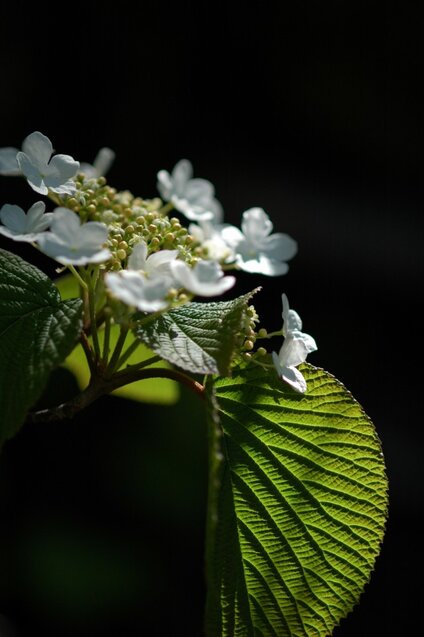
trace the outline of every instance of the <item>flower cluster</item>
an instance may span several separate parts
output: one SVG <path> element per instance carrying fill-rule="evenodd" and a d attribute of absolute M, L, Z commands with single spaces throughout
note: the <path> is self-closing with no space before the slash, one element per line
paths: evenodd
<path fill-rule="evenodd" d="M 172 174 L 164 170 L 158 171 L 158 189 L 163 199 L 173 206 L 190 220 L 196 222 L 189 226 L 190 232 L 202 248 L 206 258 L 224 264 L 233 264 L 236 269 L 273 276 L 285 274 L 288 270 L 287 261 L 294 257 L 297 251 L 297 244 L 289 235 L 281 233 L 272 234 L 273 224 L 264 210 L 256 207 L 245 211 L 242 217 L 241 230 L 234 226 L 222 223 L 223 215 L 221 206 L 214 195 L 214 188 L 208 180 L 192 178 L 193 170 L 189 160 L 181 160 L 174 168 Z"/>
<path fill-rule="evenodd" d="M 284 275 L 288 269 L 287 262 L 297 253 L 297 244 L 289 235 L 273 231 L 273 224 L 263 208 L 250 208 L 243 213 L 240 229 L 224 222 L 222 206 L 216 198 L 214 186 L 207 180 L 193 177 L 193 168 L 188 160 L 180 160 L 171 172 L 162 169 L 157 175 L 157 186 L 161 199 L 146 200 L 132 195 L 129 191 L 118 192 L 108 185 L 104 176 L 114 160 L 114 152 L 108 148 L 102 148 L 92 164 L 77 162 L 70 155 L 55 154 L 50 139 L 38 131 L 25 138 L 21 150 L 10 147 L 0 149 L 0 175 L 22 175 L 34 191 L 49 198 L 57 206 L 47 213 L 44 201 L 36 201 L 26 213 L 17 205 L 4 204 L 0 211 L 0 233 L 13 240 L 33 243 L 41 251 L 72 271 L 83 286 L 95 270 L 96 280 L 101 280 L 106 302 L 128 316 L 135 312 L 162 312 L 188 301 L 195 296 L 214 297 L 226 293 L 235 283 L 235 276 L 224 274 L 224 270 L 240 270 L 272 276 Z M 300 318 L 288 305 L 287 298 L 283 295 L 284 342 L 279 354 L 273 353 L 273 360 L 279 376 L 299 392 L 306 391 L 306 384 L 297 367 L 316 346 L 314 339 L 302 332 Z M 253 309 L 250 341 L 243 339 L 242 349 L 246 351 L 254 347 L 256 314 Z M 177 217 L 169 217 L 167 213 L 174 208 L 191 222 L 186 229 Z"/>

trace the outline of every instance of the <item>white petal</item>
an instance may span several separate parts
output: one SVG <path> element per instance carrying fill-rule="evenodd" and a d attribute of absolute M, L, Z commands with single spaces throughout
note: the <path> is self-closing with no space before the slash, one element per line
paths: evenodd
<path fill-rule="evenodd" d="M 116 155 L 114 151 L 107 147 L 102 147 L 99 151 L 93 163 L 94 168 L 98 177 L 103 176 L 108 172 L 110 168 L 114 161 Z"/>
<path fill-rule="evenodd" d="M 213 198 L 210 203 L 210 207 L 213 214 L 214 215 L 213 220 L 214 224 L 222 224 L 223 218 L 223 209 L 221 203 L 215 198 Z"/>
<path fill-rule="evenodd" d="M 97 171 L 94 167 L 94 166 L 88 163 L 84 162 L 80 162 L 79 172 L 83 173 L 87 179 L 97 178 L 98 176 Z"/>
<path fill-rule="evenodd" d="M 282 370 L 282 374 L 281 376 L 282 380 L 289 384 L 294 390 L 300 393 L 305 393 L 307 388 L 306 382 L 302 374 L 299 370 L 294 367 L 283 367 Z"/>
<path fill-rule="evenodd" d="M 18 166 L 16 159 L 17 153 L 19 152 L 18 149 L 11 147 L 0 148 L 0 175 L 7 176 L 17 176 L 21 174 L 21 170 Z"/>
<path fill-rule="evenodd" d="M 15 241 L 33 243 L 39 240 L 39 239 L 43 233 L 25 233 L 23 234 L 15 233 L 3 226 L 0 226 L 0 233 L 10 239 Z"/>
<path fill-rule="evenodd" d="M 145 241 L 141 241 L 133 247 L 133 251 L 128 260 L 128 269 L 133 270 L 145 270 L 147 254 L 148 250 L 147 245 Z"/>
<path fill-rule="evenodd" d="M 0 211 L 0 219 L 3 224 L 13 233 L 19 233 L 25 234 L 27 227 L 27 218 L 23 209 L 16 205 L 4 204 Z"/>
<path fill-rule="evenodd" d="M 175 195 L 172 195 L 171 200 L 176 210 L 184 214 L 186 218 L 192 221 L 200 222 L 201 221 L 212 220 L 215 214 L 210 210 L 204 208 L 204 207 L 194 204 L 186 199 L 181 198 Z"/>
<path fill-rule="evenodd" d="M 71 156 L 65 155 L 55 155 L 48 165 L 47 169 L 44 173 L 44 181 L 47 187 L 53 190 L 58 187 L 64 184 L 76 175 L 79 169 L 79 162 L 75 161 Z"/>
<path fill-rule="evenodd" d="M 91 222 L 84 223 L 80 228 L 78 233 L 79 245 L 81 248 L 85 248 L 89 250 L 99 250 L 107 240 L 108 236 L 108 228 L 103 222 Z"/>
<path fill-rule="evenodd" d="M 285 339 L 279 353 L 279 359 L 282 367 L 294 367 L 306 361 L 308 353 L 307 347 L 302 339 L 295 338 L 289 334 Z"/>
<path fill-rule="evenodd" d="M 275 352 L 272 352 L 272 359 L 276 370 L 278 375 L 281 379 L 287 383 L 295 390 L 300 393 L 304 393 L 307 388 L 306 382 L 301 372 L 295 367 L 289 367 L 280 365 L 280 360 L 278 356 Z"/>
<path fill-rule="evenodd" d="M 318 349 L 314 338 L 308 334 L 294 330 L 292 333 L 293 336 L 299 340 L 302 340 L 306 349 L 308 353 L 308 354 Z"/>
<path fill-rule="evenodd" d="M 173 182 L 171 176 L 168 171 L 164 170 L 160 170 L 157 174 L 157 188 L 159 193 L 161 197 L 164 201 L 168 201 L 171 199 L 173 190 Z"/>
<path fill-rule="evenodd" d="M 231 276 L 223 276 L 222 271 L 216 263 L 212 261 L 199 261 L 194 268 L 190 268 L 187 264 L 181 261 L 175 261 L 171 263 L 171 271 L 178 283 L 187 290 L 193 294 L 200 296 L 211 297 L 221 295 L 235 285 L 235 277 Z"/>
<path fill-rule="evenodd" d="M 38 168 L 26 154 L 20 151 L 17 155 L 17 162 L 19 167 L 23 174 L 26 178 L 29 184 L 34 190 L 40 194 L 47 195 L 48 193 L 48 188 L 44 185 L 43 177 Z"/>
<path fill-rule="evenodd" d="M 173 189 L 176 193 L 182 195 L 185 190 L 187 182 L 191 179 L 193 173 L 193 169 L 192 165 L 190 161 L 185 159 L 181 159 L 175 166 L 172 173 Z"/>
<path fill-rule="evenodd" d="M 101 263 L 110 259 L 112 255 L 108 249 L 101 249 L 95 250 L 87 248 L 84 245 L 82 248 L 66 245 L 51 232 L 46 232 L 39 235 L 38 243 L 40 250 L 47 255 L 53 258 L 60 263 L 64 265 L 76 265 L 81 266 L 90 263 Z"/>
<path fill-rule="evenodd" d="M 261 252 L 265 253 L 268 258 L 283 261 L 289 260 L 295 256 L 297 252 L 297 242 L 288 235 L 283 233 L 276 233 L 268 237 L 267 237 L 261 242 L 260 247 Z"/>
<path fill-rule="evenodd" d="M 243 234 L 240 229 L 236 227 L 229 224 L 225 224 L 222 228 L 220 234 L 223 239 L 231 248 L 236 249 L 241 242 L 245 241 L 245 238 Z"/>
<path fill-rule="evenodd" d="M 155 253 L 154 253 L 147 258 L 146 265 L 146 273 L 150 276 L 156 273 L 162 273 L 162 274 L 170 272 L 170 263 L 176 259 L 178 255 L 178 250 L 161 250 Z"/>
<path fill-rule="evenodd" d="M 209 233 L 211 225 L 207 220 L 203 222 L 199 222 L 199 225 L 194 223 L 188 225 L 188 230 L 189 234 L 199 243 L 201 243 L 207 238 L 211 235 Z"/>
<path fill-rule="evenodd" d="M 75 212 L 63 207 L 57 207 L 53 213 L 53 219 L 51 225 L 51 232 L 65 244 L 75 241 L 78 236 L 81 224 L 80 218 Z"/>
<path fill-rule="evenodd" d="M 75 193 L 76 189 L 76 183 L 72 180 L 70 180 L 59 186 L 55 187 L 50 187 L 49 189 L 53 192 L 60 194 L 67 194 L 72 195 Z"/>
<path fill-rule="evenodd" d="M 279 357 L 275 351 L 272 352 L 272 357 L 273 363 L 279 377 L 282 377 L 282 368 L 281 366 Z"/>
<path fill-rule="evenodd" d="M 48 137 L 37 131 L 36 131 L 25 138 L 22 145 L 22 150 L 31 160 L 37 167 L 43 167 L 47 165 L 53 152 L 53 148 L 51 142 Z"/>
<path fill-rule="evenodd" d="M 187 184 L 184 190 L 184 196 L 190 201 L 196 201 L 200 199 L 204 199 L 211 200 L 214 194 L 214 187 L 211 182 L 207 180 L 199 178 L 194 179 L 190 179 Z"/>
<path fill-rule="evenodd" d="M 288 299 L 286 295 L 282 293 L 282 300 L 283 310 L 282 314 L 283 320 L 283 335 L 285 336 L 291 332 L 295 330 L 301 331 L 302 327 L 302 322 L 300 316 L 295 311 L 290 309 Z"/>
<path fill-rule="evenodd" d="M 28 211 L 27 216 L 27 228 L 28 232 L 38 233 L 46 230 L 49 226 L 52 220 L 53 215 L 50 213 L 45 214 L 46 207 L 43 201 L 38 201 L 32 205 Z"/>
<path fill-rule="evenodd" d="M 257 259 L 244 260 L 241 255 L 237 255 L 236 263 L 241 270 L 252 273 L 258 273 L 270 276 L 278 276 L 286 274 L 289 268 L 286 263 L 269 259 L 265 256 L 261 256 Z"/>
<path fill-rule="evenodd" d="M 273 225 L 268 216 L 262 208 L 251 208 L 243 213 L 241 227 L 244 235 L 253 242 L 256 242 L 272 233 Z"/>
<path fill-rule="evenodd" d="M 166 308 L 169 303 L 164 299 L 169 289 L 167 278 L 150 280 L 138 272 L 132 271 L 122 271 L 118 273 L 110 273 L 106 274 L 105 279 L 106 286 L 112 295 L 127 305 L 146 312 L 159 311 Z"/>

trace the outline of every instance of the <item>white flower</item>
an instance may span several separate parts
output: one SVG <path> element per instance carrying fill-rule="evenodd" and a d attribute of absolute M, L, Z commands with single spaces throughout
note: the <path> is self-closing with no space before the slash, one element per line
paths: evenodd
<path fill-rule="evenodd" d="M 159 171 L 157 175 L 157 187 L 162 199 L 172 203 L 176 209 L 185 215 L 189 220 L 196 221 L 209 219 L 213 219 L 218 223 L 222 217 L 222 208 L 220 204 L 214 196 L 214 186 L 208 181 L 204 179 L 192 178 L 193 170 L 192 165 L 188 160 L 182 159 L 175 166 L 171 175 L 168 171 L 164 170 Z"/>
<path fill-rule="evenodd" d="M 131 270 L 141 271 L 148 277 L 154 276 L 157 274 L 162 275 L 166 274 L 169 276 L 171 275 L 170 268 L 170 264 L 178 255 L 178 250 L 161 250 L 152 254 L 147 257 L 148 249 L 147 244 L 143 241 L 141 241 L 133 247 L 133 250 L 128 260 L 128 269 Z"/>
<path fill-rule="evenodd" d="M 128 261 L 128 269 L 115 273 L 107 273 L 105 277 L 106 286 L 112 295 L 124 303 L 141 311 L 148 312 L 160 311 L 166 308 L 169 304 L 167 297 L 170 290 L 175 285 L 170 266 L 178 255 L 178 250 L 162 250 L 148 256 L 148 246 L 143 240 L 134 246 Z"/>
<path fill-rule="evenodd" d="M 53 217 L 52 213 L 45 213 L 45 205 L 41 200 L 32 205 L 26 215 L 23 209 L 16 205 L 4 204 L 0 211 L 0 220 L 4 225 L 0 226 L 0 233 L 7 237 L 16 241 L 32 242 L 37 241 L 42 233 L 47 230 Z"/>
<path fill-rule="evenodd" d="M 22 147 L 22 151 L 12 148 L 5 148 L 0 151 L 0 164 L 1 174 L 8 175 L 14 175 L 23 174 L 32 188 L 40 194 L 47 195 L 49 190 L 61 194 L 65 193 L 72 194 L 75 190 L 75 184 L 72 180 L 79 168 L 79 163 L 67 155 L 55 155 L 52 159 L 53 148 L 49 139 L 40 132 L 34 132 L 25 138 Z"/>
<path fill-rule="evenodd" d="M 155 276 L 148 278 L 140 272 L 132 270 L 124 270 L 119 272 L 113 272 L 105 274 L 105 284 L 112 296 L 129 306 L 145 312 L 153 312 L 160 311 L 166 308 L 169 304 L 166 297 L 172 285 L 172 280 L 167 277 Z"/>
<path fill-rule="evenodd" d="M 209 259 L 220 262 L 226 262 L 235 260 L 235 255 L 233 251 L 224 240 L 222 236 L 223 229 L 228 226 L 221 224 L 214 224 L 212 221 L 207 220 L 203 221 L 199 221 L 199 225 L 195 224 L 190 224 L 188 229 L 190 233 L 206 252 Z"/>
<path fill-rule="evenodd" d="M 81 266 L 90 263 L 100 263 L 110 259 L 112 255 L 109 250 L 103 247 L 108 237 L 108 230 L 105 224 L 98 222 L 88 222 L 82 225 L 80 219 L 77 214 L 66 208 L 59 207 L 54 211 L 49 232 L 42 234 L 38 239 L 38 244 L 41 251 L 64 265 L 74 265 Z"/>
<path fill-rule="evenodd" d="M 235 276 L 225 276 L 221 268 L 216 262 L 201 260 L 191 269 L 186 262 L 176 260 L 171 263 L 171 270 L 177 282 L 188 291 L 195 295 L 209 297 L 221 295 L 231 288 L 235 283 Z"/>
<path fill-rule="evenodd" d="M 297 244 L 289 235 L 281 233 L 271 234 L 273 225 L 268 216 L 262 208 L 251 208 L 243 213 L 243 220 L 241 225 L 242 231 L 233 226 L 225 226 L 222 230 L 222 238 L 233 250 L 236 254 L 236 264 L 242 270 L 253 273 L 260 273 L 271 276 L 276 276 L 284 274 L 288 271 L 288 266 L 285 262 L 293 257 L 297 251 Z"/>
<path fill-rule="evenodd" d="M 318 348 L 315 341 L 309 334 L 301 332 L 302 326 L 302 322 L 299 316 L 295 311 L 290 309 L 287 297 L 284 293 L 282 296 L 283 308 L 283 333 L 285 339 L 278 355 L 272 351 L 272 357 L 274 365 L 280 378 L 291 386 L 297 392 L 303 393 L 307 390 L 306 382 L 302 374 L 297 368 L 298 365 L 306 361 L 307 355 Z"/>
<path fill-rule="evenodd" d="M 97 178 L 105 175 L 109 170 L 115 158 L 115 152 L 111 149 L 107 147 L 102 147 L 99 151 L 94 160 L 93 164 L 85 163 L 81 163 L 79 170 L 89 179 L 93 178 Z"/>

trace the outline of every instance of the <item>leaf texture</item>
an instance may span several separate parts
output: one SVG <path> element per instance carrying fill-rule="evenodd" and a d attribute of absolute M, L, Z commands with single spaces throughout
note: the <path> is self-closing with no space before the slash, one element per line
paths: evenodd
<path fill-rule="evenodd" d="M 207 545 L 209 592 L 206 621 L 207 637 L 326 637 L 357 602 L 365 584 L 369 579 L 383 537 L 387 508 L 387 482 L 380 444 L 371 421 L 343 385 L 325 371 L 305 364 L 301 368 L 309 386 L 306 395 L 297 394 L 271 374 L 255 366 L 235 371 L 233 377 L 216 381 L 216 392 L 223 434 L 222 449 L 224 460 L 221 475 L 215 525 L 209 525 Z"/>
<path fill-rule="evenodd" d="M 193 373 L 202 374 L 227 374 L 243 327 L 247 305 L 254 291 L 231 301 L 206 303 L 189 303 L 179 308 L 169 311 L 150 323 L 144 324 L 137 331 L 137 336 L 149 347 L 167 361 Z"/>
<path fill-rule="evenodd" d="M 28 410 L 40 396 L 47 382 L 50 372 L 64 359 L 74 346 L 81 328 L 81 301 L 78 299 L 62 301 L 59 292 L 49 278 L 36 268 L 13 254 L 0 249 L 0 414 L 0 444 L 15 434 L 23 422 Z"/>

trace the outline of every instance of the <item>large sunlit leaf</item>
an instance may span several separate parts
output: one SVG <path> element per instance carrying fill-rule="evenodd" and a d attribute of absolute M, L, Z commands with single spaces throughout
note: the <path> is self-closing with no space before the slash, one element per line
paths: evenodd
<path fill-rule="evenodd" d="M 74 346 L 81 328 L 81 301 L 77 299 L 62 301 L 59 292 L 52 282 L 45 274 L 16 255 L 0 249 L 0 444 L 15 434 L 24 421 L 28 410 L 39 398 L 47 382 L 50 373 L 68 354 Z"/>
<path fill-rule="evenodd" d="M 208 637 L 324 637 L 332 634 L 334 628 L 357 602 L 373 568 L 383 535 L 387 508 L 387 484 L 381 448 L 372 423 L 348 391 L 333 377 L 324 371 L 307 365 L 301 367 L 309 386 L 305 395 L 295 393 L 272 373 L 252 365 L 216 382 L 216 399 L 211 395 L 212 462 L 211 469 L 215 487 L 210 490 L 208 532 L 208 576 L 209 592 L 206 624 Z"/>
<path fill-rule="evenodd" d="M 252 292 L 231 301 L 202 303 L 193 302 L 165 313 L 151 323 L 143 324 L 138 333 L 139 338 L 154 351 L 164 359 L 188 371 L 199 374 L 227 374 L 244 325 L 248 303 L 255 292 Z"/>

